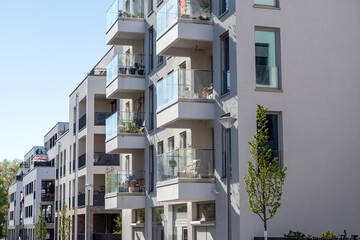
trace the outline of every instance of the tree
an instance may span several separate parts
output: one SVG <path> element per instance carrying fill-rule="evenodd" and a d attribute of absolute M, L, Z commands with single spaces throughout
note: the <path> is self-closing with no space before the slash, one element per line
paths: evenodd
<path fill-rule="evenodd" d="M 36 229 L 35 228 L 37 240 L 46 240 L 47 230 L 47 223 L 43 217 L 42 214 L 42 206 L 40 202 L 39 206 L 39 210 L 40 212 L 38 216 L 38 220 L 37 224 Z"/>
<path fill-rule="evenodd" d="M 288 169 L 285 167 L 281 169 L 278 158 L 273 156 L 272 151 L 267 144 L 269 138 L 267 124 L 268 123 L 267 116 L 267 109 L 260 105 L 257 105 L 256 119 L 257 121 L 257 129 L 256 133 L 253 137 L 253 141 L 249 143 L 251 147 L 250 153 L 254 163 L 250 161 L 248 163 L 248 176 L 244 177 L 245 185 L 245 189 L 249 198 L 249 206 L 252 212 L 260 217 L 263 222 L 264 228 L 264 234 L 265 240 L 267 240 L 267 235 L 268 221 L 274 217 L 279 207 L 282 196 L 282 188 L 285 182 L 286 170 Z"/>
<path fill-rule="evenodd" d="M 20 161 L 18 160 L 9 161 L 5 159 L 5 160 L 1 161 L 0 164 L 0 238 L 1 238 L 5 237 L 6 231 L 6 220 L 8 212 L 8 194 L 9 188 L 12 184 L 19 168 L 19 165 Z"/>
<path fill-rule="evenodd" d="M 59 239 L 62 240 L 66 240 L 70 239 L 71 229 L 72 229 L 71 227 L 72 221 L 70 216 L 66 216 L 67 210 L 67 205 L 65 200 L 62 201 L 62 206 L 61 213 L 59 217 Z"/>
<path fill-rule="evenodd" d="M 122 234 L 122 215 L 121 212 L 119 216 L 117 216 L 117 218 L 113 220 L 115 223 L 115 229 L 113 230 L 113 234 Z"/>

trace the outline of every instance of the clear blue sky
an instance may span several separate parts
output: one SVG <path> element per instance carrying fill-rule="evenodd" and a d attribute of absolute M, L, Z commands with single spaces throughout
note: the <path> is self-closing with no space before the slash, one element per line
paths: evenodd
<path fill-rule="evenodd" d="M 106 11 L 114 0 L 64 0 L 60 1 L 48 0 L 0 0 L 0 160 L 17 158 L 21 159 L 34 146 L 43 144 L 43 136 L 59 121 L 68 121 L 68 96 L 110 47 L 105 45 Z"/>

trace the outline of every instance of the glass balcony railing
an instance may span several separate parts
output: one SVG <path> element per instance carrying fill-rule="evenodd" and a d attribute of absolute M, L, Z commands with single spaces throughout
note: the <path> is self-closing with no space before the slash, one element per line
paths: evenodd
<path fill-rule="evenodd" d="M 144 76 L 145 72 L 144 54 L 117 54 L 107 66 L 106 76 L 107 82 L 107 84 L 111 83 L 114 79 L 118 77 L 118 75 L 133 75 Z"/>
<path fill-rule="evenodd" d="M 119 17 L 130 18 L 144 18 L 144 1 L 142 0 L 115 0 L 114 2 L 107 12 L 107 31 L 112 27 Z"/>
<path fill-rule="evenodd" d="M 82 168 L 86 166 L 86 154 L 84 154 L 78 157 L 78 169 Z"/>
<path fill-rule="evenodd" d="M 111 171 L 106 173 L 106 183 L 105 181 L 106 188 L 106 194 L 116 193 L 120 192 L 121 193 L 127 193 L 125 192 L 132 193 L 145 192 L 145 171 Z"/>
<path fill-rule="evenodd" d="M 158 82 L 157 89 L 157 108 L 160 108 L 178 98 L 199 99 L 214 99 L 213 86 L 212 71 L 204 70 L 187 70 L 178 70 L 172 73 L 162 80 Z"/>
<path fill-rule="evenodd" d="M 117 112 L 113 114 L 113 115 L 106 119 L 106 138 L 107 140 L 112 138 L 118 135 L 118 134 L 127 133 L 143 133 L 145 128 L 144 113 L 142 112 Z"/>
<path fill-rule="evenodd" d="M 198 20 L 203 21 L 207 21 L 211 20 L 212 16 L 211 0 L 194 0 L 190 1 L 186 0 L 170 0 L 157 12 L 157 37 L 161 36 L 169 29 L 178 22 L 179 19 Z"/>
<path fill-rule="evenodd" d="M 192 149 L 177 149 L 157 156 L 157 181 L 160 182 L 178 178 L 192 179 L 205 178 L 214 178 L 214 150 Z"/>

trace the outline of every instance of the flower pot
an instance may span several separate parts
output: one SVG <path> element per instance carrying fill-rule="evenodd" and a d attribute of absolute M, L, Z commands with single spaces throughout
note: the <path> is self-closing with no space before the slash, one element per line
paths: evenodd
<path fill-rule="evenodd" d="M 126 74 L 127 68 L 119 68 L 119 74 Z"/>
<path fill-rule="evenodd" d="M 129 190 L 129 192 L 139 192 L 139 187 L 130 187 Z"/>
<path fill-rule="evenodd" d="M 144 70 L 142 69 L 138 69 L 137 73 L 139 74 L 137 75 L 144 75 Z"/>
<path fill-rule="evenodd" d="M 129 74 L 134 75 L 135 75 L 136 71 L 136 69 L 134 68 L 129 68 Z"/>

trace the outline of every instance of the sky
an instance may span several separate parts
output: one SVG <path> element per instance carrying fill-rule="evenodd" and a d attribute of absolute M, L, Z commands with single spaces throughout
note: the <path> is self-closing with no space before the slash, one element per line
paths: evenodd
<path fill-rule="evenodd" d="M 0 7 L 0 157 L 0 161 L 4 159 L 23 159 L 24 155 L 34 146 L 42 146 L 44 142 L 44 135 L 58 122 L 68 122 L 69 114 L 69 95 L 106 52 L 110 47 L 105 44 L 106 18 L 106 12 L 114 0 L 64 0 L 60 1 L 50 0 L 0 0 Z"/>

